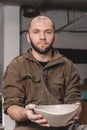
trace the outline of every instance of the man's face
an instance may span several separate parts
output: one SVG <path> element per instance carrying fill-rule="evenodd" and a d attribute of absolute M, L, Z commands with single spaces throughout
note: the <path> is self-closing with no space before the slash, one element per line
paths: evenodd
<path fill-rule="evenodd" d="M 28 38 L 29 40 L 27 41 L 31 42 L 32 48 L 37 52 L 41 54 L 44 54 L 48 52 L 52 46 L 55 39 L 55 35 L 53 26 L 52 22 L 48 19 L 37 19 L 33 21 L 32 21 L 29 31 Z"/>

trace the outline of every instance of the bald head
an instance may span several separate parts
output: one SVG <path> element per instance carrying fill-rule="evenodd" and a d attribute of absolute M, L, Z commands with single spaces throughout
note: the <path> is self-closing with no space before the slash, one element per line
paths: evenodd
<path fill-rule="evenodd" d="M 45 21 L 43 22 L 48 21 L 50 25 L 51 25 L 55 32 L 55 26 L 53 22 L 49 17 L 45 16 L 38 16 L 34 18 L 30 21 L 29 25 L 28 30 L 29 31 L 31 27 L 31 26 L 37 22 L 38 22 Z"/>

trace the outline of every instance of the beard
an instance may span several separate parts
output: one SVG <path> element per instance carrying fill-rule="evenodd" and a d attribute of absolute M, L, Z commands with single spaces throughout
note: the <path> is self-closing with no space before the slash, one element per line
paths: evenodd
<path fill-rule="evenodd" d="M 33 49 L 40 54 L 45 54 L 49 52 L 49 51 L 52 47 L 54 40 L 53 38 L 53 40 L 49 46 L 44 49 L 44 50 L 39 48 L 38 46 L 34 45 L 34 44 L 30 38 L 30 42 Z"/>

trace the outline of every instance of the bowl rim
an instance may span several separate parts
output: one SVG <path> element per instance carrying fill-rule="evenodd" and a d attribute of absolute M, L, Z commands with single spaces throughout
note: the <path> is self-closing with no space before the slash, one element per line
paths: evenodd
<path fill-rule="evenodd" d="M 79 106 L 76 104 L 59 104 L 55 105 L 36 105 L 36 107 L 34 109 L 35 112 L 39 113 L 39 112 L 52 115 L 59 116 L 63 115 L 63 116 L 77 111 Z M 61 114 L 60 113 L 56 113 L 48 111 L 42 109 L 40 108 L 46 107 L 44 108 L 51 107 L 52 106 L 52 107 L 56 107 L 60 106 L 58 107 L 64 106 L 68 106 L 72 107 L 73 105 L 74 109 L 74 110 Z"/>

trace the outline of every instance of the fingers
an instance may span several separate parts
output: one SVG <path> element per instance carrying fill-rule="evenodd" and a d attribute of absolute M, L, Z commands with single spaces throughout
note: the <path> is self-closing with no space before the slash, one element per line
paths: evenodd
<path fill-rule="evenodd" d="M 45 126 L 49 127 L 50 126 L 45 118 L 40 118 L 36 120 L 34 120 L 32 121 L 42 126 Z"/>
<path fill-rule="evenodd" d="M 37 114 L 34 112 L 35 104 L 30 104 L 26 106 L 26 112 L 29 120 L 30 119 L 32 121 L 34 121 L 42 118 L 42 115 L 38 114 Z"/>
<path fill-rule="evenodd" d="M 78 120 L 79 116 L 77 114 L 64 125 L 67 126 L 73 123 L 77 120 Z"/>
<path fill-rule="evenodd" d="M 31 120 L 31 121 L 36 123 L 42 126 L 46 126 L 49 127 L 49 125 L 47 121 L 42 115 L 34 113 L 32 110 L 27 110 L 28 119 Z"/>
<path fill-rule="evenodd" d="M 78 120 L 81 112 L 82 110 L 81 103 L 79 102 L 74 103 L 79 106 L 76 114 L 73 118 L 73 120 Z"/>
<path fill-rule="evenodd" d="M 31 121 L 36 123 L 42 126 L 50 127 L 48 126 L 50 126 L 46 119 L 41 115 L 34 112 L 35 104 L 30 104 L 25 107 L 26 111 L 26 114 L 29 120 L 31 120 Z"/>
<path fill-rule="evenodd" d="M 35 104 L 30 104 L 26 106 L 26 113 L 27 115 L 29 120 L 34 121 L 39 119 L 43 117 L 42 116 L 38 114 L 37 114 L 34 112 Z"/>
<path fill-rule="evenodd" d="M 81 103 L 80 102 L 76 102 L 75 104 L 81 106 Z"/>
<path fill-rule="evenodd" d="M 79 115 L 77 113 L 73 118 L 73 120 L 78 120 L 79 119 Z"/>
<path fill-rule="evenodd" d="M 36 105 L 34 104 L 30 104 L 26 105 L 25 109 L 26 107 L 26 110 L 33 109 L 34 109 Z"/>
<path fill-rule="evenodd" d="M 74 120 L 70 120 L 70 121 L 66 123 L 64 127 L 68 126 L 69 125 L 74 123 L 75 121 Z"/>
<path fill-rule="evenodd" d="M 27 110 L 28 119 L 33 120 L 31 121 L 37 120 L 42 118 L 42 116 L 38 114 L 35 114 L 33 110 Z"/>
<path fill-rule="evenodd" d="M 77 113 L 79 117 L 79 115 L 80 115 L 82 111 L 82 107 L 80 102 L 76 102 L 75 104 L 79 106 Z"/>

